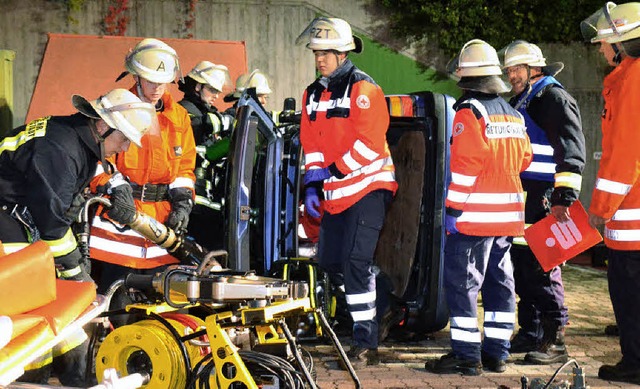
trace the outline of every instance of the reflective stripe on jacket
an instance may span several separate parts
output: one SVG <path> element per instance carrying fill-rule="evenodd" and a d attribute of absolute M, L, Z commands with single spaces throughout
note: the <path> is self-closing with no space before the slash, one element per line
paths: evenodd
<path fill-rule="evenodd" d="M 640 172 L 640 152 L 638 148 L 640 144 L 640 111 L 637 106 L 640 101 L 640 60 L 627 57 L 605 78 L 603 86 L 604 108 L 602 119 L 602 156 L 594 190 L 592 196 L 589 212 L 606 219 L 612 218 L 605 226 L 604 235 L 606 246 L 618 250 L 640 250 L 640 183 L 638 179 Z"/>
<path fill-rule="evenodd" d="M 30 213 L 43 241 L 49 245 L 55 258 L 58 259 L 74 251 L 78 247 L 70 226 L 73 221 L 67 214 L 75 196 L 86 188 L 94 174 L 100 157 L 100 149 L 89 125 L 89 118 L 79 113 L 69 116 L 56 116 L 37 119 L 8 133 L 6 137 L 0 141 L 0 204 L 26 206 Z M 8 246 L 19 247 L 23 242 L 4 241 Z"/>
<path fill-rule="evenodd" d="M 196 147 L 188 113 L 185 108 L 175 102 L 167 91 L 162 98 L 164 109 L 157 113 L 160 129 L 159 133 L 147 133 L 142 138 L 142 149 L 132 143 L 126 152 L 117 154 L 110 162 L 114 163 L 115 168 L 133 183 L 141 186 L 145 184 L 168 184 L 169 188 L 186 187 L 194 190 L 195 173 Z M 164 250 L 127 228 L 123 229 L 115 228 L 111 222 L 103 220 L 98 214 L 93 221 L 90 243 L 92 258 L 128 267 L 144 269 L 171 263 L 179 262 Z M 171 210 L 170 201 L 145 202 L 135 199 L 136 209 L 164 224 Z M 96 174 L 90 188 L 95 192 L 98 186 L 105 185 L 110 177 L 107 173 Z M 130 233 L 139 238 L 132 241 Z M 121 244 L 126 244 L 129 250 L 124 250 Z M 130 91 L 137 93 L 134 86 Z M 155 255 L 159 249 L 162 255 Z M 111 244 L 104 243 L 109 240 Z"/>
<path fill-rule="evenodd" d="M 332 74 L 330 79 L 319 79 L 309 86 L 303 96 L 304 107 L 302 113 L 300 137 L 305 154 L 305 166 L 307 170 L 329 167 L 333 163 L 344 177 L 332 177 L 324 181 L 324 210 L 332 214 L 340 213 L 354 204 L 368 193 L 378 189 L 385 189 L 395 193 L 397 186 L 394 167 L 386 139 L 386 134 L 389 123 L 389 114 L 382 89 L 367 75 L 356 68 L 350 61 L 346 60 L 344 64 Z"/>
<path fill-rule="evenodd" d="M 451 159 L 450 165 L 451 177 L 446 200 L 446 206 L 461 213 L 457 220 L 457 228 L 461 233 L 478 236 L 513 236 L 522 235 L 524 231 L 524 195 L 519 174 L 529 166 L 532 157 L 531 145 L 525 129 L 523 117 L 503 99 L 497 96 L 471 92 L 458 102 L 452 132 Z"/>
<path fill-rule="evenodd" d="M 527 133 L 530 139 L 533 155 L 533 159 L 530 165 L 521 175 L 521 179 L 530 179 L 544 181 L 554 182 L 554 175 L 556 171 L 556 165 L 553 159 L 554 151 L 544 130 L 540 128 L 527 112 L 528 103 L 546 86 L 554 83 L 562 88 L 561 84 L 552 77 L 546 76 L 534 84 L 529 91 L 524 94 L 516 104 L 518 110 L 524 117 Z"/>

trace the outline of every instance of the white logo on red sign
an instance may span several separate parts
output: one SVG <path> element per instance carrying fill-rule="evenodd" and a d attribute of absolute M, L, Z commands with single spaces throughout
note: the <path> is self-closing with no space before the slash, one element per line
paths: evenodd
<path fill-rule="evenodd" d="M 550 229 L 554 236 L 547 238 L 545 242 L 548 247 L 553 247 L 557 241 L 563 249 L 567 249 L 575 245 L 583 239 L 582 235 L 577 226 L 571 218 L 569 221 L 564 223 L 557 222 L 551 225 Z"/>
<path fill-rule="evenodd" d="M 362 109 L 366 109 L 370 108 L 370 101 L 367 95 L 359 95 L 356 99 L 356 103 L 358 107 Z"/>

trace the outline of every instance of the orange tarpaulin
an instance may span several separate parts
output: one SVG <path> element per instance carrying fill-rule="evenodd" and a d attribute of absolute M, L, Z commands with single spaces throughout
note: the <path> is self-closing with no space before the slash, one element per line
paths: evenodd
<path fill-rule="evenodd" d="M 124 71 L 124 60 L 127 53 L 143 38 L 138 37 L 69 35 L 63 34 L 50 34 L 39 74 L 26 118 L 27 122 L 47 115 L 67 115 L 75 112 L 70 100 L 73 94 L 79 94 L 88 99 L 92 100 L 116 87 L 128 89 L 134 84 L 131 75 L 115 83 L 116 78 Z M 217 64 L 222 64 L 228 67 L 232 82 L 220 96 L 224 95 L 233 89 L 233 83 L 239 75 L 247 72 L 247 61 L 244 41 L 225 41 L 178 39 L 156 37 L 171 46 L 178 54 L 181 71 L 184 77 L 200 61 L 207 60 Z M 172 84 L 169 90 L 176 101 L 181 100 L 183 95 L 178 89 L 177 84 Z M 220 99 L 216 103 L 217 108 L 223 110 L 231 106 Z"/>
<path fill-rule="evenodd" d="M 569 209 L 570 215 L 570 221 L 561 224 L 553 215 L 549 215 L 525 230 L 525 239 L 541 265 L 545 272 L 573 257 L 602 241 L 602 237 L 597 229 L 590 226 L 588 222 L 588 215 L 580 202 L 576 201 Z"/>

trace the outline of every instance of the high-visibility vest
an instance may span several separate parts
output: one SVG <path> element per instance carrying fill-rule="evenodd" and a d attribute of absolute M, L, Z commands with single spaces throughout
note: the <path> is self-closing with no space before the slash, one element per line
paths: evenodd
<path fill-rule="evenodd" d="M 462 212 L 457 221 L 457 228 L 461 233 L 478 236 L 513 236 L 522 235 L 524 231 L 524 195 L 519 174 L 528 167 L 532 158 L 531 146 L 526 131 L 523 117 L 503 99 L 496 95 L 474 93 L 458 103 L 453 123 L 450 166 L 451 178 L 447 193 L 446 206 Z"/>

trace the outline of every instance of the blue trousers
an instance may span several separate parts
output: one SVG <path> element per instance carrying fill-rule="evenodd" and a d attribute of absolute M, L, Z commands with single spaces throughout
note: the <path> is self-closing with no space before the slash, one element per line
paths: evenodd
<path fill-rule="evenodd" d="M 324 213 L 320 228 L 319 247 L 319 266 L 328 273 L 332 281 L 343 279 L 347 308 L 353 320 L 353 328 L 352 341 L 353 345 L 365 348 L 378 348 L 378 324 L 376 318 L 378 295 L 376 291 L 376 278 L 372 268 L 374 255 L 380 233 L 385 217 L 386 207 L 391 199 L 391 192 L 384 190 L 378 190 L 369 193 L 348 209 L 338 214 Z"/>
<path fill-rule="evenodd" d="M 637 307 L 640 300 L 640 251 L 624 251 L 609 249 L 607 274 L 609 290 L 617 325 L 619 330 L 620 345 L 623 362 L 640 370 L 640 323 L 640 312 Z"/>
<path fill-rule="evenodd" d="M 509 341 L 513 331 L 515 319 L 515 296 L 512 265 L 509 254 L 512 238 L 503 236 L 497 237 L 487 237 L 471 236 L 458 233 L 447 236 L 445 247 L 444 270 L 445 293 L 450 313 L 451 343 L 453 352 L 461 359 L 476 361 L 481 361 L 481 351 L 492 357 L 504 360 L 508 357 L 510 345 Z M 484 341 L 478 328 L 477 309 L 477 301 L 480 291 L 485 312 L 484 323 Z"/>

